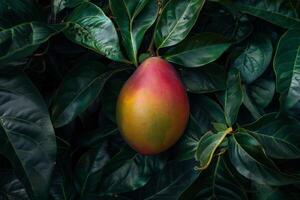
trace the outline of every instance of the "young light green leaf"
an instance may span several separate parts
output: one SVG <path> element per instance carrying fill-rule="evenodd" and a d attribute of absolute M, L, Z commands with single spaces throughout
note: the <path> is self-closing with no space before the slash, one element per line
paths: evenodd
<path fill-rule="evenodd" d="M 114 19 L 118 25 L 123 39 L 124 47 L 126 48 L 128 56 L 132 62 L 136 65 L 138 64 L 137 54 L 145 33 L 155 21 L 157 14 L 158 9 L 157 2 L 152 0 L 110 0 L 110 7 L 114 16 Z"/>
<path fill-rule="evenodd" d="M 255 122 L 250 124 L 243 127 L 248 130 L 250 134 L 254 136 L 262 145 L 266 151 L 267 155 L 268 155 L 274 158 L 281 159 L 295 159 L 300 158 L 300 138 L 299 134 L 300 130 L 300 126 L 298 121 L 294 119 L 285 118 L 281 116 L 277 118 L 277 113 L 270 113 L 272 114 L 267 114 L 262 117 Z"/>
<path fill-rule="evenodd" d="M 225 40 L 223 36 L 213 33 L 201 33 L 201 34 L 187 38 L 183 42 L 167 51 L 163 56 L 166 59 L 171 62 L 187 67 L 199 67 L 205 65 L 214 61 L 218 59 L 229 47 L 230 43 Z"/>
<path fill-rule="evenodd" d="M 265 34 L 256 33 L 235 50 L 236 51 L 233 55 L 233 58 L 231 62 L 231 66 L 238 69 L 240 72 L 242 80 L 248 84 L 252 82 L 262 75 L 269 65 L 271 61 L 273 49 L 271 40 Z"/>
<path fill-rule="evenodd" d="M 9 73 L 1 72 L 0 79 L 0 149 L 0 153 L 8 159 L 14 168 L 14 171 L 25 187 L 30 198 L 33 200 L 47 199 L 51 176 L 56 160 L 56 146 L 55 135 L 48 112 L 48 110 L 38 91 L 27 77 L 22 73 L 17 72 Z"/>
<path fill-rule="evenodd" d="M 242 89 L 241 84 L 241 79 L 240 74 L 236 69 L 232 68 L 229 72 L 228 74 L 226 86 L 225 97 L 224 106 L 224 110 L 226 122 L 229 127 L 231 127 L 236 121 L 240 106 L 241 106 L 243 99 Z"/>
<path fill-rule="evenodd" d="M 103 64 L 98 62 L 88 62 L 80 65 L 70 72 L 65 78 L 62 84 L 58 89 L 57 93 L 53 100 L 51 109 L 51 113 L 53 121 L 54 127 L 60 127 L 65 125 L 71 121 L 87 108 L 97 97 L 103 89 L 104 85 L 109 78 L 114 74 L 118 72 L 125 70 L 129 68 L 123 68 L 106 71 Z"/>
<path fill-rule="evenodd" d="M 206 0 L 169 0 L 163 8 L 162 12 L 157 25 L 154 38 L 155 44 L 158 49 L 174 45 L 182 41 L 188 34 L 194 25 L 203 6 Z"/>
<path fill-rule="evenodd" d="M 257 0 L 252 1 L 248 0 L 238 0 L 233 3 L 228 4 L 228 5 L 248 14 L 261 18 L 267 21 L 282 27 L 285 28 L 292 28 L 299 27 L 300 23 L 300 20 L 299 15 L 297 11 L 292 2 L 293 1 L 281 0 L 263 0 L 265 1 Z"/>
<path fill-rule="evenodd" d="M 249 134 L 245 132 L 240 132 L 232 135 L 229 139 L 229 155 L 231 162 L 238 172 L 247 178 L 261 184 L 276 185 L 285 185 L 290 184 L 294 182 L 293 178 L 281 173 L 274 163 L 267 156 L 263 148 L 260 144 L 254 137 Z"/>
<path fill-rule="evenodd" d="M 227 130 L 220 132 L 216 133 L 216 134 L 210 131 L 206 133 L 206 134 L 202 136 L 198 144 L 198 146 L 195 154 L 195 158 L 198 162 L 199 160 L 199 170 L 203 170 L 207 168 L 209 165 L 218 146 L 222 143 L 228 133 L 229 134 L 232 130 L 232 128 L 228 128 Z"/>
<path fill-rule="evenodd" d="M 180 71 L 181 76 L 184 84 L 185 85 L 188 92 L 201 94 L 202 93 L 209 93 L 223 90 L 225 89 L 226 81 L 226 75 L 225 68 L 222 66 L 215 64 L 211 64 L 195 69 L 191 69 L 185 68 Z"/>
<path fill-rule="evenodd" d="M 91 3 L 83 3 L 73 11 L 71 15 L 66 19 L 67 26 L 64 32 L 65 36 L 73 42 L 85 47 L 95 52 L 103 55 L 113 60 L 118 61 L 124 61 L 124 59 L 120 49 L 118 36 L 114 26 L 112 22 L 104 13 L 99 7 Z"/>
<path fill-rule="evenodd" d="M 4 64 L 13 61 L 26 57 L 32 54 L 42 43 L 46 42 L 49 38 L 58 33 L 64 28 L 64 25 L 46 25 L 41 23 L 35 22 L 30 23 L 26 23 L 22 24 L 0 31 L 0 64 Z"/>
<path fill-rule="evenodd" d="M 299 116 L 300 110 L 300 29 L 296 29 L 294 30 L 290 30 L 285 33 L 280 39 L 275 56 L 273 64 L 276 76 L 276 88 L 280 95 L 281 110 L 289 113 L 295 116 Z"/>

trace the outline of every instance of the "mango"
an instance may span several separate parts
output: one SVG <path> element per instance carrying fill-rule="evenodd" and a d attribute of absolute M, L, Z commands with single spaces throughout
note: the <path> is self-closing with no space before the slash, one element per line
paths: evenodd
<path fill-rule="evenodd" d="M 157 154 L 166 150 L 176 143 L 182 135 L 187 124 L 189 116 L 189 101 L 184 87 L 176 71 L 171 64 L 159 57 L 152 57 L 145 60 L 136 70 L 123 86 L 119 95 L 116 108 L 116 117 L 119 130 L 124 139 L 133 149 L 142 154 L 147 155 Z"/>

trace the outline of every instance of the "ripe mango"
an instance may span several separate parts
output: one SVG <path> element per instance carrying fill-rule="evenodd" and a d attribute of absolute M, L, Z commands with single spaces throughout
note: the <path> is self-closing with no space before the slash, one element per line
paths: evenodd
<path fill-rule="evenodd" d="M 187 95 L 184 87 L 176 71 L 171 64 L 159 57 L 152 57 L 145 60 L 137 69 L 124 85 L 119 95 L 117 103 L 116 115 L 118 127 L 123 137 L 128 144 L 139 153 L 146 155 L 156 154 L 164 151 L 176 143 L 183 133 L 188 121 L 189 115 L 189 104 Z"/>

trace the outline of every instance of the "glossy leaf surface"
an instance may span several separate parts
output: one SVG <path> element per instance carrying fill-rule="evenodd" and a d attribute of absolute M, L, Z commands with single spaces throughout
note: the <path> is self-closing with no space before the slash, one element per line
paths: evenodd
<path fill-rule="evenodd" d="M 50 180 L 55 161 L 56 151 L 56 144 L 54 132 L 46 106 L 38 91 L 23 73 L 14 74 L 8 73 L 2 73 L 0 77 L 0 139 L 1 143 L 0 150 L 1 154 L 5 155 L 10 161 L 14 168 L 17 175 L 24 185 L 31 199 L 47 199 Z"/>
<path fill-rule="evenodd" d="M 170 0 L 162 9 L 162 11 L 156 30 L 154 39 L 157 49 L 170 46 L 177 44 L 183 40 L 191 30 L 197 19 L 201 9 L 205 2 L 205 0 Z"/>
<path fill-rule="evenodd" d="M 118 61 L 124 61 L 124 59 L 120 49 L 118 36 L 114 26 L 112 22 L 99 7 L 91 3 L 84 3 L 76 8 L 71 15 L 66 19 L 68 26 L 64 31 L 64 33 L 68 39 L 69 39 L 73 42 L 78 44 L 95 52 L 103 55 L 113 60 Z"/>
<path fill-rule="evenodd" d="M 202 34 L 188 38 L 178 45 L 173 48 L 169 50 L 163 55 L 165 59 L 171 62 L 181 65 L 185 67 L 199 67 L 205 65 L 214 61 L 220 57 L 229 47 L 230 43 L 225 40 L 222 36 L 212 33 L 202 33 Z"/>
<path fill-rule="evenodd" d="M 154 22 L 157 16 L 158 9 L 156 1 L 148 0 L 110 0 L 110 7 L 114 16 L 114 20 L 115 20 L 119 27 L 122 35 L 124 45 L 127 51 L 127 54 L 131 61 L 136 65 L 138 64 L 137 54 L 145 33 Z"/>

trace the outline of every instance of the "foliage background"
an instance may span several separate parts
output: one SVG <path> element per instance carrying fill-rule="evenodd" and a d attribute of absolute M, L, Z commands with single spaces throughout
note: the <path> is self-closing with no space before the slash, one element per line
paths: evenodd
<path fill-rule="evenodd" d="M 52 0 L 0 0 L 0 199 L 66 200 L 123 199 L 299 199 L 300 117 L 300 0 L 153 0 Z M 190 120 L 184 135 L 176 145 L 166 152 L 155 156 L 143 156 L 130 149 L 121 138 L 115 123 L 115 104 L 120 88 L 141 62 L 150 55 L 158 55 L 171 62 L 178 71 L 187 89 L 191 106 Z"/>

